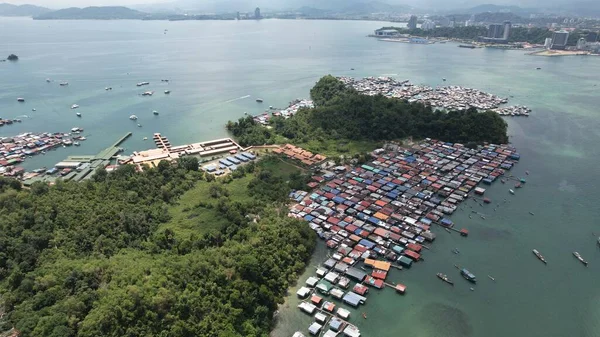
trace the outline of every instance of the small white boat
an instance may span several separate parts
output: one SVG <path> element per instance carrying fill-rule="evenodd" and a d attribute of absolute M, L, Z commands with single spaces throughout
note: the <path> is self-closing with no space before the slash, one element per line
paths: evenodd
<path fill-rule="evenodd" d="M 63 86 L 67 86 L 70 84 L 67 82 L 62 82 L 58 85 Z"/>
<path fill-rule="evenodd" d="M 50 78 L 47 78 L 46 81 L 48 83 L 52 82 L 51 81 Z"/>
<path fill-rule="evenodd" d="M 516 193 L 511 189 L 509 189 L 509 192 L 514 195 Z"/>
<path fill-rule="evenodd" d="M 165 90 L 164 92 L 165 94 L 169 94 L 172 92 L 169 90 Z"/>
<path fill-rule="evenodd" d="M 136 120 L 139 118 L 135 115 L 132 115 L 128 118 L 131 120 Z"/>
<path fill-rule="evenodd" d="M 159 115 L 158 111 L 154 110 L 153 111 L 154 116 L 155 115 Z"/>
<path fill-rule="evenodd" d="M 36 111 L 36 109 L 34 108 L 32 108 L 32 111 Z"/>
<path fill-rule="evenodd" d="M 152 91 L 147 91 L 143 93 L 142 92 L 142 96 L 152 96 L 154 92 Z"/>
<path fill-rule="evenodd" d="M 147 140 L 148 138 L 147 137 L 143 137 L 143 140 Z"/>
<path fill-rule="evenodd" d="M 81 141 L 85 141 L 87 138 L 83 136 L 82 136 L 78 139 Z"/>
<path fill-rule="evenodd" d="M 80 146 L 80 143 L 76 141 L 77 142 L 73 142 L 73 145 L 76 146 Z"/>
<path fill-rule="evenodd" d="M 79 112 L 77 112 L 76 115 L 77 117 L 81 117 L 81 113 Z"/>
<path fill-rule="evenodd" d="M 71 107 L 71 109 L 75 109 L 79 108 L 79 105 L 75 104 L 74 103 Z"/>
<path fill-rule="evenodd" d="M 142 127 L 142 125 L 138 123 L 137 125 L 138 127 Z"/>

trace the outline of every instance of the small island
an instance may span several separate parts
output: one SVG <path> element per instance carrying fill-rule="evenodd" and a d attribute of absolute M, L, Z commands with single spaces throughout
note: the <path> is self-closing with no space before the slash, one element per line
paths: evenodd
<path fill-rule="evenodd" d="M 17 55 L 13 54 L 10 54 L 7 58 L 7 60 L 12 61 L 17 61 L 19 59 Z"/>

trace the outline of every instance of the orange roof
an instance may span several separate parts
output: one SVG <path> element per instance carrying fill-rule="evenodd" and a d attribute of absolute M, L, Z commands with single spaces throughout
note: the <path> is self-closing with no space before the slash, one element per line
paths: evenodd
<path fill-rule="evenodd" d="M 375 260 L 373 259 L 365 259 L 364 263 L 367 265 L 372 266 L 373 268 L 385 271 L 389 271 L 391 264 L 388 262 Z"/>
<path fill-rule="evenodd" d="M 382 207 L 387 205 L 387 203 L 381 200 L 378 200 L 374 203 L 377 205 Z"/>
<path fill-rule="evenodd" d="M 385 221 L 386 220 L 390 217 L 380 212 L 376 212 L 374 215 L 375 218 Z"/>

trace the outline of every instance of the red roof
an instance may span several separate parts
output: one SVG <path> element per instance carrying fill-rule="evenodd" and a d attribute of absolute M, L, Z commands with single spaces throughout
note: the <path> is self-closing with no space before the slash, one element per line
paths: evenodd
<path fill-rule="evenodd" d="M 421 251 L 422 247 L 421 245 L 412 243 L 408 243 L 406 247 L 407 248 L 418 253 Z"/>
<path fill-rule="evenodd" d="M 334 225 L 336 225 L 341 221 L 338 219 L 333 217 L 329 217 L 326 221 Z"/>
<path fill-rule="evenodd" d="M 365 286 L 359 283 L 358 283 L 353 287 L 353 291 L 358 294 L 362 296 L 368 292 L 368 287 Z"/>
<path fill-rule="evenodd" d="M 312 302 L 317 305 L 319 305 L 323 299 L 322 297 L 321 299 L 321 297 L 317 295 L 313 295 L 311 298 L 311 302 Z"/>
<path fill-rule="evenodd" d="M 397 284 L 395 289 L 396 289 L 397 292 L 404 294 L 406 290 L 407 287 L 405 285 L 401 284 Z"/>
<path fill-rule="evenodd" d="M 421 255 L 415 252 L 410 250 L 405 250 L 403 253 L 403 254 L 416 261 L 419 260 L 420 256 Z"/>
<path fill-rule="evenodd" d="M 387 272 L 380 270 L 374 270 L 371 275 L 373 277 L 377 279 L 385 280 L 385 279 L 387 276 Z"/>

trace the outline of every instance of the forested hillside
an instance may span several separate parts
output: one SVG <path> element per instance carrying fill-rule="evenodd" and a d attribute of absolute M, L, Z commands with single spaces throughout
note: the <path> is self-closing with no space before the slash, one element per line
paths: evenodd
<path fill-rule="evenodd" d="M 253 121 L 251 117 L 243 118 L 236 122 L 229 122 L 227 127 L 243 145 L 272 143 L 283 138 L 296 143 L 307 143 L 315 140 L 324 142 L 329 140 L 342 141 L 350 140 L 359 141 L 380 141 L 401 139 L 407 137 L 425 138 L 430 137 L 450 142 L 473 143 L 491 142 L 496 143 L 504 143 L 508 142 L 507 125 L 503 119 L 491 111 L 479 112 L 475 109 L 460 111 L 434 111 L 430 106 L 382 96 L 369 96 L 360 94 L 344 85 L 333 76 L 324 76 L 311 90 L 311 96 L 317 107 L 299 111 L 294 117 L 287 119 L 276 117 L 271 119 L 271 129 L 264 128 Z"/>
<path fill-rule="evenodd" d="M 58 182 L 55 186 L 35 185 L 24 191 L 16 181 L 0 179 L 0 291 L 3 308 L 6 313 L 2 319 L 2 331 L 15 327 L 25 336 L 39 337 L 102 336 L 267 336 L 277 304 L 281 302 L 289 285 L 295 281 L 310 255 L 315 243 L 314 234 L 303 222 L 285 217 L 283 203 L 289 189 L 288 177 L 279 176 L 270 168 L 262 165 L 243 167 L 236 177 L 213 181 L 196 170 L 197 166 L 184 159 L 174 166 L 162 161 L 158 168 L 138 173 L 130 166 L 124 166 L 110 174 L 100 170 L 92 180 L 82 183 Z M 194 231 L 185 230 L 174 216 L 199 225 Z M 205 228 L 200 221 L 202 213 L 210 216 L 202 218 L 210 222 L 219 220 L 219 225 Z"/>

